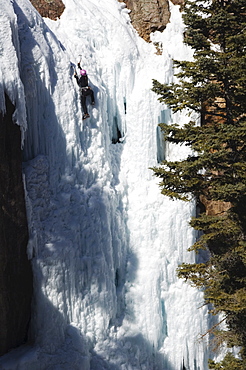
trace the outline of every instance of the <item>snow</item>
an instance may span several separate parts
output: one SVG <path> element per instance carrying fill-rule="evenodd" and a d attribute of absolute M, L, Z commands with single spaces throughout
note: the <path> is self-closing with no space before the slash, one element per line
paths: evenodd
<path fill-rule="evenodd" d="M 128 11 L 123 3 L 112 0 L 63 0 L 66 8 L 59 20 L 42 19 L 27 0 L 7 0 L 0 16 L 1 27 L 1 112 L 5 109 L 3 96 L 5 91 L 16 106 L 15 121 L 22 127 L 24 140 L 24 174 L 30 238 L 28 246 L 28 256 L 32 260 L 35 292 L 30 337 L 35 345 L 14 351 L 0 359 L 0 368 L 14 370 L 59 369 L 179 370 L 184 365 L 187 370 L 206 370 L 209 355 L 208 338 L 199 340 L 201 334 L 207 332 L 210 318 L 206 307 L 199 308 L 203 303 L 203 294 L 176 277 L 176 268 L 180 262 L 194 262 L 195 256 L 187 250 L 197 236 L 187 223 L 195 211 L 195 204 L 172 201 L 161 195 L 158 183 L 150 169 L 165 157 L 176 160 L 186 154 L 187 148 L 165 145 L 157 131 L 158 124 L 165 118 L 170 122 L 185 123 L 189 118 L 184 114 L 173 115 L 165 106 L 160 104 L 151 89 L 153 78 L 167 83 L 173 81 L 172 59 L 191 59 L 193 52 L 182 43 L 183 26 L 179 7 L 170 3 L 172 14 L 171 20 L 164 32 L 152 34 L 152 41 L 162 45 L 163 55 L 157 55 L 154 43 L 148 44 L 139 37 L 131 25 Z M 96 101 L 95 107 L 89 106 L 90 118 L 83 122 L 77 87 L 71 62 L 76 64 L 80 59 L 82 67 L 87 70 Z M 117 142 L 117 127 L 121 137 Z"/>

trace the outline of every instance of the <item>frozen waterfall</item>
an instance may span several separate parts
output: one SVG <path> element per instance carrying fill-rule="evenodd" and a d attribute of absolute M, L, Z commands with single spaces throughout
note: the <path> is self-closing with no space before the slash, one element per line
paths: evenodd
<path fill-rule="evenodd" d="M 151 92 L 152 78 L 167 83 L 173 80 L 172 59 L 191 59 L 192 52 L 182 42 L 183 27 L 179 6 L 170 5 L 172 13 L 171 20 L 164 32 L 153 34 L 153 41 L 160 43 L 163 49 L 162 55 L 157 55 L 154 43 L 148 44 L 139 37 L 131 25 L 128 12 L 124 4 L 113 0 L 63 0 L 66 8 L 59 21 L 43 20 L 27 0 L 7 0 L 4 6 L 4 49 L 1 91 L 5 90 L 17 107 L 17 122 L 23 128 L 24 144 L 24 173 L 30 237 L 27 254 L 32 261 L 34 274 L 35 292 L 30 336 L 34 344 L 14 351 L 0 359 L 0 368 L 6 370 L 77 370 L 152 370 L 206 370 L 209 353 L 207 338 L 200 340 L 200 335 L 208 331 L 209 317 L 207 308 L 203 306 L 203 294 L 177 278 L 176 269 L 179 263 L 193 261 L 195 256 L 187 250 L 197 236 L 187 223 L 195 210 L 195 204 L 169 200 L 160 194 L 157 181 L 149 168 L 156 165 L 162 158 L 178 158 L 186 153 L 184 147 L 165 146 L 158 130 L 158 122 L 187 122 L 188 117 L 172 113 L 157 101 L 157 96 Z M 77 87 L 71 64 L 80 61 L 89 74 L 90 83 L 95 93 L 96 105 L 89 108 L 90 118 L 83 122 Z"/>

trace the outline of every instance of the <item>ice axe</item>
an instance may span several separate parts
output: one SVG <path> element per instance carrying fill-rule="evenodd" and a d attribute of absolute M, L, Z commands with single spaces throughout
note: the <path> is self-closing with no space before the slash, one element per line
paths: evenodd
<path fill-rule="evenodd" d="M 80 59 L 78 63 L 78 66 L 80 66 L 81 61 L 82 57 L 81 53 L 80 56 L 79 54 Z"/>

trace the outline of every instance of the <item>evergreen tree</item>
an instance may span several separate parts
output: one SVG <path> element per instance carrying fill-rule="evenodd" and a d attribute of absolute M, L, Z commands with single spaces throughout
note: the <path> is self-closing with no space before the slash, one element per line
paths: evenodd
<path fill-rule="evenodd" d="M 210 215 L 206 212 L 202 213 L 196 218 L 192 219 L 191 224 L 195 229 L 203 231 L 202 237 L 189 249 L 194 250 L 207 249 L 210 256 L 205 264 L 182 264 L 178 270 L 178 275 L 192 282 L 195 286 L 205 288 L 205 301 L 214 305 L 214 313 L 223 312 L 225 316 L 228 330 L 217 332 L 218 341 L 227 341 L 228 346 L 241 346 L 241 359 L 236 359 L 230 354 L 219 364 L 210 363 L 211 368 L 220 369 L 246 368 L 246 213 L 246 40 L 246 0 L 185 1 L 183 20 L 186 26 L 184 38 L 185 43 L 194 48 L 194 57 L 192 61 L 173 61 L 178 82 L 168 85 L 153 81 L 153 90 L 159 95 L 158 99 L 176 112 L 183 110 L 197 113 L 201 120 L 200 126 L 191 121 L 184 126 L 161 124 L 166 141 L 191 147 L 191 154 L 182 161 L 163 161 L 162 166 L 153 169 L 155 175 L 161 179 L 160 185 L 162 194 L 182 200 L 188 200 L 193 196 L 200 202 L 224 202 L 225 207 L 221 214 Z"/>

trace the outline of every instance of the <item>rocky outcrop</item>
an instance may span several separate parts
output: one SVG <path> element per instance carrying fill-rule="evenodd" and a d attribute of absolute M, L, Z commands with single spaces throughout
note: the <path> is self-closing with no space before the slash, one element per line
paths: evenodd
<path fill-rule="evenodd" d="M 62 0 L 30 0 L 32 4 L 37 10 L 39 12 L 41 16 L 49 18 L 53 20 L 55 20 L 60 17 L 63 12 L 65 8 L 64 4 L 63 4 Z"/>
<path fill-rule="evenodd" d="M 28 329 L 31 313 L 32 283 L 32 274 L 31 265 L 27 257 L 27 250 L 28 234 L 24 191 L 22 179 L 21 133 L 19 127 L 12 122 L 12 115 L 14 111 L 14 107 L 6 94 L 6 115 L 0 114 L 0 222 L 0 329 L 0 355 L 4 354 L 10 350 L 26 342 Z"/>
<path fill-rule="evenodd" d="M 131 10 L 130 15 L 131 20 L 134 28 L 138 31 L 139 35 L 144 39 L 149 42 L 150 40 L 150 33 L 156 31 L 156 30 L 161 31 L 165 30 L 166 25 L 169 21 L 170 15 L 168 0 L 142 0 L 138 1 L 132 0 L 125 0 L 124 3 L 126 4 L 127 8 Z"/>
<path fill-rule="evenodd" d="M 184 0 L 171 0 L 174 5 L 182 5 L 180 6 L 184 5 Z"/>
<path fill-rule="evenodd" d="M 208 200 L 205 196 L 201 195 L 200 198 L 201 203 L 204 205 L 206 215 L 212 216 L 216 216 L 223 215 L 232 207 L 232 204 L 230 202 L 220 201 Z"/>
<path fill-rule="evenodd" d="M 134 27 L 142 38 L 149 42 L 150 40 L 150 33 L 156 31 L 163 31 L 169 21 L 170 17 L 169 3 L 168 0 L 118 0 L 124 2 L 129 10 L 131 10 L 130 15 L 131 20 Z M 183 4 L 184 0 L 172 0 L 173 4 L 179 5 Z"/>

